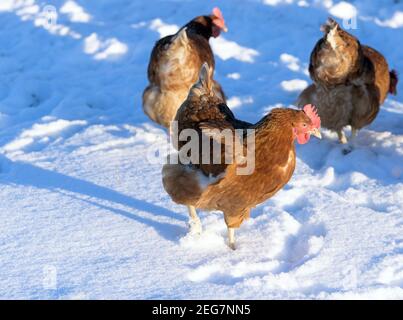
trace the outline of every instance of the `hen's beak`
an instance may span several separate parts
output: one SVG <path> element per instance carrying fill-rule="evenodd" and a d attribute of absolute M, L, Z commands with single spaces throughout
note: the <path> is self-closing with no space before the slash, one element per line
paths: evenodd
<path fill-rule="evenodd" d="M 221 29 L 225 32 L 228 32 L 228 28 L 224 25 L 225 26 Z"/>
<path fill-rule="evenodd" d="M 315 128 L 314 129 L 310 131 L 310 134 L 318 138 L 319 139 L 323 138 L 322 137 L 320 132 L 319 129 Z"/>

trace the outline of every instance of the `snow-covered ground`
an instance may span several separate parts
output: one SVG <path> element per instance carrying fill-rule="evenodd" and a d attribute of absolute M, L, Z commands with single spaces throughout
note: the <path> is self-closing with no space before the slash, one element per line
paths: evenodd
<path fill-rule="evenodd" d="M 320 298 L 386 298 L 403 299 L 403 108 L 403 84 L 398 87 L 400 94 L 387 100 L 375 122 L 360 132 L 355 150 L 344 156 L 335 135 L 324 130 L 325 140 L 312 139 L 310 143 L 297 148 L 297 168 L 291 182 L 274 197 L 254 210 L 251 219 L 237 232 L 238 250 L 233 253 L 226 245 L 226 228 L 221 213 L 201 213 L 205 233 L 199 237 L 187 236 L 187 213 L 185 208 L 174 204 L 161 186 L 161 165 L 147 163 L 150 147 L 165 141 L 165 131 L 150 122 L 141 109 L 141 93 L 146 84 L 146 68 L 152 44 L 161 36 L 171 33 L 196 15 L 210 12 L 216 4 L 221 8 L 230 31 L 211 42 L 216 55 L 216 76 L 223 86 L 237 117 L 254 122 L 273 107 L 292 105 L 300 91 L 310 82 L 307 72 L 310 51 L 321 34 L 319 27 L 331 14 L 339 19 L 356 17 L 356 29 L 352 31 L 362 42 L 381 50 L 393 68 L 403 71 L 403 2 L 396 0 L 373 1 L 357 0 L 350 3 L 337 0 L 164 1 L 100 0 L 0 0 L 0 298 L 61 299 L 121 298 L 234 298 Z"/>

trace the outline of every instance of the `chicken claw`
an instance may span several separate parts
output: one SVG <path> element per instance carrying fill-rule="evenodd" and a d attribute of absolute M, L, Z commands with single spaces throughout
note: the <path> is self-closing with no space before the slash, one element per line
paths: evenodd
<path fill-rule="evenodd" d="M 232 250 L 236 250 L 235 243 L 235 229 L 233 228 L 228 228 L 228 232 L 229 246 Z"/>
<path fill-rule="evenodd" d="M 200 235 L 202 232 L 202 226 L 201 221 L 197 214 L 195 207 L 191 206 L 188 206 L 188 209 L 190 217 L 189 224 L 190 234 L 195 234 Z"/>

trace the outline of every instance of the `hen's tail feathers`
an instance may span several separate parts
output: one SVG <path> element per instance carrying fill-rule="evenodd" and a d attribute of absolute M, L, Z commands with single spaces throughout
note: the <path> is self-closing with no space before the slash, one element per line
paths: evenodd
<path fill-rule="evenodd" d="M 398 74 L 396 70 L 392 70 L 391 72 L 390 70 L 390 80 L 389 93 L 393 94 L 391 95 L 395 95 L 397 94 L 397 90 L 398 78 Z"/>
<path fill-rule="evenodd" d="M 227 98 L 221 86 L 217 81 L 213 80 L 213 89 L 215 96 L 219 97 L 225 104 L 227 99 Z"/>
<path fill-rule="evenodd" d="M 192 87 L 189 92 L 189 96 L 197 96 L 199 97 L 203 95 L 213 95 L 214 93 L 212 86 L 213 86 L 212 75 L 212 70 L 209 66 L 207 62 L 204 62 L 199 72 L 198 80 L 197 81 Z"/>
<path fill-rule="evenodd" d="M 199 73 L 198 84 L 202 86 L 206 91 L 211 91 L 212 89 L 213 84 L 212 81 L 212 77 L 211 70 L 207 62 L 204 62 L 201 68 Z"/>

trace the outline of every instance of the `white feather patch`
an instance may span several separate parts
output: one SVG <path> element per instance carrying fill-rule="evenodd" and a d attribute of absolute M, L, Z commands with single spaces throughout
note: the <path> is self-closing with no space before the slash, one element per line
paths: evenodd
<path fill-rule="evenodd" d="M 336 28 L 334 28 L 328 33 L 327 38 L 327 40 L 330 44 L 333 49 L 336 49 L 337 46 L 335 38 Z"/>

